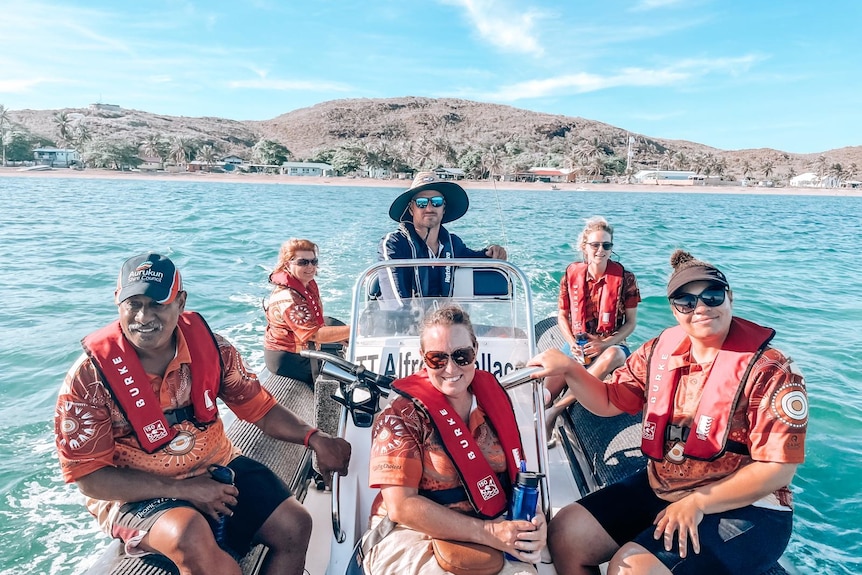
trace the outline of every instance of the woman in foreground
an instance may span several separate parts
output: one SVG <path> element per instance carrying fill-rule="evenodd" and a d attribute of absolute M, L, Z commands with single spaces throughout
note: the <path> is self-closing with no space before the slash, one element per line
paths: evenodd
<path fill-rule="evenodd" d="M 456 306 L 447 306 L 426 315 L 420 334 L 420 348 L 426 367 L 414 375 L 394 381 L 392 387 L 399 395 L 378 416 L 374 427 L 370 467 L 370 485 L 381 489 L 372 509 L 372 529 L 364 538 L 364 571 L 375 575 L 398 574 L 447 574 L 436 555 L 432 539 L 477 543 L 500 551 L 492 553 L 500 563 L 492 572 L 504 574 L 533 573 L 546 542 L 546 522 L 540 509 L 531 521 L 508 521 L 501 518 L 507 507 L 512 483 L 520 467 L 523 451 L 510 399 L 492 374 L 475 368 L 477 341 L 468 314 Z M 518 559 L 502 562 L 501 550 Z M 475 565 L 467 571 L 478 572 L 481 566 Z"/>
<path fill-rule="evenodd" d="M 598 573 L 598 565 L 609 561 L 608 574 L 752 574 L 765 572 L 783 553 L 791 534 L 793 512 L 789 485 L 798 465 L 803 462 L 808 410 L 805 382 L 789 358 L 768 344 L 776 332 L 732 315 L 732 294 L 725 275 L 711 264 L 694 259 L 689 253 L 677 250 L 670 259 L 674 269 L 666 291 L 677 324 L 639 348 L 607 383 L 597 379 L 575 361 L 556 350 L 546 351 L 528 363 L 546 368 L 534 376 L 564 375 L 571 391 L 586 408 L 601 417 L 643 411 L 642 450 L 650 459 L 646 470 L 589 495 L 559 511 L 549 525 L 549 547 L 559 574 Z"/>
<path fill-rule="evenodd" d="M 326 326 L 318 285 L 314 279 L 318 269 L 318 246 L 308 239 L 294 239 L 287 240 L 281 247 L 277 263 L 269 278 L 270 283 L 275 285 L 266 307 L 267 324 L 264 342 L 264 357 L 267 368 L 271 373 L 303 381 L 310 385 L 314 384 L 311 362 L 298 353 L 303 349 L 309 349 L 318 344 L 346 341 L 349 336 L 349 326 Z"/>

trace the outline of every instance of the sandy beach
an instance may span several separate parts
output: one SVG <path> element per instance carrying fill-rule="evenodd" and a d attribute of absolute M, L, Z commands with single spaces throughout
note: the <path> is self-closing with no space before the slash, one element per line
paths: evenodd
<path fill-rule="evenodd" d="M 0 177 L 41 178 L 66 179 L 66 178 L 198 182 L 258 184 L 280 184 L 367 187 L 387 187 L 407 189 L 411 181 L 405 180 L 341 177 L 308 177 L 267 174 L 187 172 L 183 173 L 151 172 L 124 172 L 113 170 L 87 168 L 80 170 L 58 168 L 44 171 L 21 171 L 16 167 L 0 167 Z M 500 182 L 463 180 L 458 182 L 465 189 L 513 190 L 518 191 L 550 191 L 553 186 L 561 191 L 647 192 L 698 194 L 712 194 L 719 193 L 749 195 L 845 196 L 862 197 L 862 189 L 833 188 L 747 187 L 736 185 L 713 186 L 699 185 L 693 186 L 671 185 L 568 183 L 551 184 L 547 183 Z"/>

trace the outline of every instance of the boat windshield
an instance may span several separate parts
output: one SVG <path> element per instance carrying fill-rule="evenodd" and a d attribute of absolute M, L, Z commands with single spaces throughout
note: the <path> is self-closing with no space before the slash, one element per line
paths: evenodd
<path fill-rule="evenodd" d="M 479 344 L 477 367 L 501 377 L 525 365 L 534 350 L 529 289 L 518 269 L 504 262 L 478 260 L 448 260 L 446 267 L 451 269 L 453 286 L 451 297 L 426 297 L 405 299 L 400 301 L 386 300 L 379 288 L 380 279 L 386 279 L 389 270 L 409 264 L 414 260 L 403 260 L 397 263 L 387 262 L 371 267 L 360 279 L 355 292 L 353 331 L 351 335 L 350 359 L 377 373 L 402 378 L 422 368 L 419 352 L 419 332 L 426 312 L 454 303 L 469 313 Z M 429 265 L 429 260 L 421 260 L 423 265 Z"/>

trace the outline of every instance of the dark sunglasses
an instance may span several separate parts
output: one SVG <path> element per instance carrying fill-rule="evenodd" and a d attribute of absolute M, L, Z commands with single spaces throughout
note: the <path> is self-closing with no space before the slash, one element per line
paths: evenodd
<path fill-rule="evenodd" d="M 454 350 L 451 354 L 439 351 L 430 351 L 425 353 L 423 357 L 426 364 L 429 368 L 436 370 L 443 369 L 447 364 L 450 357 L 454 361 L 456 365 L 463 367 L 467 366 L 475 362 L 476 356 L 476 352 L 471 346 Z"/>
<path fill-rule="evenodd" d="M 601 247 L 606 251 L 610 251 L 614 244 L 611 242 L 591 242 L 586 244 L 592 248 L 592 249 L 597 250 Z"/>
<path fill-rule="evenodd" d="M 316 267 L 319 263 L 319 259 L 315 258 L 311 259 L 300 258 L 298 259 L 290 260 L 291 262 L 300 267 L 306 267 L 310 265 Z"/>
<path fill-rule="evenodd" d="M 708 307 L 717 307 L 723 304 L 726 298 L 726 288 L 709 288 L 704 290 L 699 295 L 691 294 L 682 294 L 669 299 L 674 308 L 680 313 L 685 314 L 692 314 L 697 306 L 697 300 L 701 301 Z"/>
<path fill-rule="evenodd" d="M 438 208 L 443 206 L 445 202 L 444 196 L 434 196 L 429 198 L 428 197 L 414 198 L 413 201 L 416 206 L 421 209 L 425 209 L 430 204 L 433 208 Z"/>

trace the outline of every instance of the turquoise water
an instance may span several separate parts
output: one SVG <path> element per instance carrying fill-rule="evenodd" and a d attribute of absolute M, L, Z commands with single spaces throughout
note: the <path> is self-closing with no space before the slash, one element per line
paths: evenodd
<path fill-rule="evenodd" d="M 320 285 L 327 314 L 347 319 L 353 278 L 375 259 L 377 239 L 394 226 L 385 214 L 398 189 L 75 179 L 1 178 L 0 183 L 0 245 L 5 253 L 0 268 L 0 513 L 0 573 L 80 574 L 108 542 L 97 530 L 75 488 L 61 483 L 53 445 L 52 417 L 57 387 L 80 350 L 79 339 L 116 316 L 112 295 L 120 262 L 130 255 L 152 249 L 170 255 L 181 267 L 189 294 L 188 307 L 202 312 L 215 329 L 234 341 L 251 366 L 261 368 L 264 319 L 260 303 L 268 291 L 266 279 L 282 240 L 305 236 L 321 245 Z M 862 532 L 859 509 L 862 504 L 862 384 L 860 380 L 862 292 L 857 253 L 862 244 L 858 213 L 862 213 L 862 198 L 479 190 L 470 192 L 471 209 L 464 218 L 450 225 L 472 247 L 501 242 L 532 281 L 537 320 L 555 313 L 558 283 L 566 264 L 576 256 L 573 246 L 585 218 L 600 213 L 616 226 L 615 247 L 622 263 L 637 274 L 643 298 L 632 343 L 639 344 L 673 321 L 663 294 L 672 249 L 683 247 L 723 268 L 733 286 L 736 314 L 778 329 L 775 345 L 795 358 L 806 374 L 812 408 L 806 460 L 794 480 L 797 510 L 794 534 L 787 553 L 788 562 L 801 573 L 862 573 Z"/>

